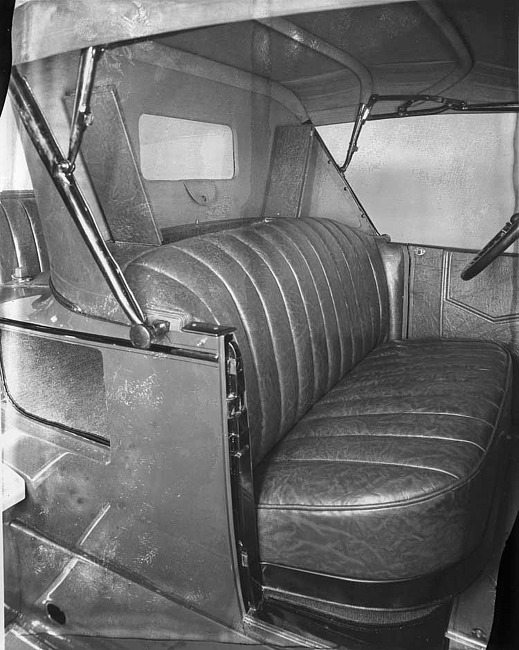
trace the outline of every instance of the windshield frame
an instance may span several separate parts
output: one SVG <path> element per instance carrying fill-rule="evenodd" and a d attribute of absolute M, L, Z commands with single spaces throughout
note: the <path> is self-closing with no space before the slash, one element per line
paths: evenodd
<path fill-rule="evenodd" d="M 470 104 L 463 100 L 434 95 L 421 94 L 413 95 L 397 95 L 393 94 L 387 95 L 372 94 L 367 102 L 360 104 L 344 162 L 340 167 L 342 174 L 346 171 L 355 153 L 358 149 L 358 141 L 364 125 L 368 120 L 377 120 L 441 114 L 449 111 L 467 113 L 486 113 L 519 112 L 519 103 L 515 102 L 481 103 Z M 380 102 L 390 102 L 399 104 L 394 111 L 373 115 L 372 111 L 375 105 Z M 426 103 L 432 103 L 437 105 L 427 108 L 413 108 L 416 104 L 422 105 Z"/>

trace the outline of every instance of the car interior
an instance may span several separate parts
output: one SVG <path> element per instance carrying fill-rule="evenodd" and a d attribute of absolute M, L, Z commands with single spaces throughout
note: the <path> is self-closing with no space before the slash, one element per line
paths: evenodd
<path fill-rule="evenodd" d="M 11 74 L 11 94 L 32 188 L 0 191 L 0 319 L 3 461 L 23 479 L 24 497 L 4 511 L 6 648 L 168 648 L 178 643 L 417 650 L 515 647 L 513 608 L 517 606 L 518 417 L 519 301 L 517 291 L 519 222 L 517 56 L 518 6 L 511 0 L 421 0 L 274 14 L 157 33 L 74 46 L 75 39 L 91 40 L 87 19 L 66 45 L 44 44 L 45 57 L 22 49 Z"/>

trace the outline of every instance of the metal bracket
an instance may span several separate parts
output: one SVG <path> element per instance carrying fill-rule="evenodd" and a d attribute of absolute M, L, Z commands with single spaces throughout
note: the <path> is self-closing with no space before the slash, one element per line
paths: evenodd
<path fill-rule="evenodd" d="M 90 108 L 90 101 L 95 78 L 96 63 L 104 50 L 102 47 L 89 47 L 81 52 L 76 88 L 75 98 L 73 111 L 68 154 L 67 158 L 70 167 L 70 171 L 74 171 L 75 161 L 79 152 L 84 132 L 93 122 L 93 118 Z"/>
<path fill-rule="evenodd" d="M 130 339 L 134 347 L 141 349 L 149 349 L 152 343 L 163 337 L 170 330 L 170 322 L 162 320 L 158 320 L 151 323 L 144 322 L 132 325 L 130 329 Z"/>
<path fill-rule="evenodd" d="M 228 430 L 230 449 L 230 453 L 235 456 L 241 455 L 245 450 L 249 449 L 249 436 L 247 412 L 244 401 L 245 390 L 242 359 L 239 351 L 234 340 L 227 342 L 226 353 L 227 402 L 228 422 Z"/>
<path fill-rule="evenodd" d="M 188 323 L 182 327 L 182 331 L 206 335 L 216 337 L 233 333 L 236 329 L 231 326 L 221 325 L 214 323 L 194 321 Z"/>

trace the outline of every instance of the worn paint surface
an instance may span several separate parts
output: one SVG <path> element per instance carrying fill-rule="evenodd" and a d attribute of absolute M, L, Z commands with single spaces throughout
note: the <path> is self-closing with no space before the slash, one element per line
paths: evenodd
<path fill-rule="evenodd" d="M 6 401 L 2 405 L 2 431 L 6 444 L 6 460 L 24 476 L 27 486 L 27 499 L 10 510 L 6 528 L 7 604 L 24 616 L 35 617 L 55 627 L 60 625 L 46 616 L 48 602 L 58 605 L 67 618 L 66 633 L 123 636 L 128 632 L 142 638 L 207 638 L 237 641 L 244 638 L 240 635 L 242 612 L 235 574 L 233 543 L 229 526 L 228 477 L 222 395 L 222 368 L 218 362 L 182 358 L 156 352 L 144 353 L 125 347 L 83 341 L 81 347 L 96 346 L 101 355 L 109 448 L 62 429 L 31 420 Z M 91 367 L 85 355 L 76 372 L 87 377 L 99 372 L 99 364 Z M 192 333 L 191 348 L 207 344 L 206 338 Z M 59 381 L 61 368 L 54 366 L 54 381 Z M 37 315 L 40 320 L 51 312 L 47 309 Z M 77 345 L 71 342 L 72 354 Z"/>

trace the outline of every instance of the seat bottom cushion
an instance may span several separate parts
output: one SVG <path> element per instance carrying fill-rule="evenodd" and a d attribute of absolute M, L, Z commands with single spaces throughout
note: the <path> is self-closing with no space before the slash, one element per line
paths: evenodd
<path fill-rule="evenodd" d="M 438 340 L 430 341 L 393 341 L 375 349 L 331 390 L 298 423 L 255 470 L 261 562 L 355 580 L 390 581 L 410 579 L 440 571 L 465 559 L 479 546 L 487 531 L 500 480 L 504 433 L 510 427 L 511 365 L 509 354 L 495 343 Z"/>

